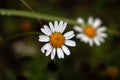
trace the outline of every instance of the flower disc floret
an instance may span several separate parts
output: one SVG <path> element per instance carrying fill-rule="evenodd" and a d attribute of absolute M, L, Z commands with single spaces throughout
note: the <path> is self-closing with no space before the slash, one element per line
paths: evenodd
<path fill-rule="evenodd" d="M 85 35 L 91 38 L 95 37 L 96 35 L 96 31 L 93 27 L 89 26 L 85 26 L 87 27 L 84 27 L 83 32 Z"/>
<path fill-rule="evenodd" d="M 60 33 L 57 32 L 53 33 L 50 37 L 50 43 L 53 47 L 57 48 L 61 47 L 64 43 L 65 40 L 63 35 Z"/>

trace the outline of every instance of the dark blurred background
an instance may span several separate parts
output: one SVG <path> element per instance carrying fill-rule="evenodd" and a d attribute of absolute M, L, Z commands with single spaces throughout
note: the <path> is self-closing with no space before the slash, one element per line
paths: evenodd
<path fill-rule="evenodd" d="M 22 17 L 15 17 L 1 16 L 0 14 L 0 80 L 120 80 L 120 72 L 119 74 L 120 68 L 120 36 L 118 35 L 113 35 L 110 33 L 108 33 L 108 38 L 107 38 L 105 43 L 104 43 L 99 47 L 95 46 L 91 47 L 90 48 L 88 44 L 83 43 L 78 40 L 74 39 L 77 43 L 77 46 L 74 48 L 70 48 L 71 52 L 71 56 L 65 56 L 65 59 L 61 60 L 60 60 L 56 58 L 54 61 L 50 60 L 50 56 L 46 57 L 40 50 L 44 43 L 42 43 L 38 42 L 38 36 L 40 36 L 35 34 L 29 35 L 25 35 L 13 38 L 11 38 L 11 36 L 23 33 L 30 32 L 40 32 L 41 25 L 40 25 L 38 20 Z M 120 32 L 120 0 L 25 0 L 32 8 L 35 12 L 56 16 L 74 19 L 74 20 L 78 17 L 83 17 L 86 21 L 89 16 L 93 16 L 94 18 L 99 17 L 103 22 L 102 26 L 103 25 L 104 25 L 113 30 Z M 0 8 L 3 9 L 10 9 L 23 10 L 30 11 L 18 0 L 0 0 Z M 42 24 L 48 24 L 48 22 L 43 20 L 41 20 Z M 67 25 L 71 27 L 66 28 L 68 29 L 73 29 L 71 25 Z"/>

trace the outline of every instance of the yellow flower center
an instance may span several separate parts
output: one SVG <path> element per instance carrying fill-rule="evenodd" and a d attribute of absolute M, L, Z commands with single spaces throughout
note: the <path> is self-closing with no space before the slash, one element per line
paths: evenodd
<path fill-rule="evenodd" d="M 57 32 L 53 33 L 50 37 L 50 43 L 53 47 L 57 48 L 62 46 L 63 45 L 65 40 L 63 35 L 60 33 Z"/>
<path fill-rule="evenodd" d="M 90 26 L 86 26 L 83 31 L 85 35 L 86 35 L 91 38 L 95 37 L 96 33 L 96 29 L 94 29 L 94 28 Z"/>

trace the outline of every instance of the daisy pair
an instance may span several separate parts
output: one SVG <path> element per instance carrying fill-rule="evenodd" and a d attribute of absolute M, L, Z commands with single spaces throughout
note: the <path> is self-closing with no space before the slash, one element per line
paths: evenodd
<path fill-rule="evenodd" d="M 61 21 L 59 22 L 55 21 L 53 25 L 50 21 L 49 23 L 49 27 L 46 25 L 43 26 L 43 28 L 41 28 L 41 30 L 44 34 L 45 35 L 40 35 L 39 37 L 39 41 L 42 42 L 46 42 L 46 43 L 41 49 L 42 52 L 45 53 L 46 57 L 47 56 L 51 54 L 51 59 L 54 59 L 56 55 L 57 55 L 59 59 L 64 58 L 64 54 L 69 55 L 70 55 L 70 51 L 67 46 L 71 46 L 72 47 L 76 46 L 76 45 L 75 41 L 71 40 L 69 40 L 75 36 L 74 31 L 70 31 L 65 33 L 66 34 L 62 34 L 66 28 L 67 24 L 66 22 Z"/>
<path fill-rule="evenodd" d="M 86 43 L 89 43 L 90 46 L 93 46 L 93 44 L 97 44 L 95 45 L 100 46 L 101 42 L 102 42 L 106 41 L 103 39 L 107 37 L 106 33 L 103 33 L 106 31 L 106 27 L 105 26 L 101 26 L 101 27 L 99 26 L 103 23 L 102 22 L 99 18 L 96 18 L 94 21 L 93 17 L 89 17 L 87 23 L 84 23 L 86 22 L 82 19 L 84 18 L 78 18 L 77 20 L 78 24 L 79 22 L 81 26 L 76 25 L 75 27 L 74 25 L 74 30 L 78 32 L 80 32 L 76 35 L 76 39 L 77 38 Z"/>
<path fill-rule="evenodd" d="M 39 37 L 39 41 L 42 42 L 46 42 L 46 43 L 41 49 L 42 52 L 47 56 L 51 54 L 51 59 L 54 59 L 56 55 L 57 55 L 59 59 L 63 59 L 64 58 L 64 54 L 69 55 L 70 55 L 70 51 L 67 46 L 71 46 L 72 47 L 76 46 L 76 45 L 75 41 L 71 40 L 69 39 L 71 39 L 75 36 L 74 31 L 69 31 L 64 34 L 63 33 L 66 28 L 67 24 L 66 22 L 61 21 L 59 22 L 55 21 L 53 25 L 50 21 L 49 24 L 49 26 L 45 25 L 41 29 L 41 30 L 44 34 L 45 35 L 40 35 Z M 76 34 L 76 38 L 77 38 L 84 42 L 90 44 L 88 45 L 93 46 L 95 43 L 98 46 L 100 46 L 101 42 L 102 42 L 106 41 L 103 39 L 107 37 L 106 33 L 103 33 L 106 31 L 106 27 L 104 26 L 100 27 L 100 26 L 102 23 L 102 21 L 98 18 L 97 17 L 94 21 L 93 17 L 89 17 L 87 23 L 82 19 L 84 18 L 78 18 L 77 21 L 82 26 L 76 25 L 74 26 L 74 30 L 78 32 L 77 36 Z"/>

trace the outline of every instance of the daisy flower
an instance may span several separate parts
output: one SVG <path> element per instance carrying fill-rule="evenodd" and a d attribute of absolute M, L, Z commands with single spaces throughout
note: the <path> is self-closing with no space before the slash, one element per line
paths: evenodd
<path fill-rule="evenodd" d="M 98 18 L 97 17 L 94 21 L 93 17 L 89 17 L 88 20 L 88 21 L 86 24 L 85 21 L 84 22 L 83 18 L 79 18 L 78 17 L 77 22 L 81 24 L 81 26 L 76 25 L 75 27 L 74 25 L 74 30 L 77 30 L 75 31 L 80 32 L 76 35 L 76 39 L 77 38 L 86 43 L 89 43 L 90 46 L 93 46 L 93 44 L 97 44 L 95 45 L 100 46 L 101 42 L 102 42 L 106 41 L 103 39 L 107 37 L 106 33 L 103 33 L 106 31 L 106 27 L 104 26 L 100 27 L 100 26 L 102 23 L 102 21 Z"/>
<path fill-rule="evenodd" d="M 43 26 L 43 28 L 41 28 L 41 30 L 44 34 L 45 35 L 40 35 L 39 37 L 39 41 L 42 42 L 46 42 L 46 43 L 41 49 L 42 52 L 45 53 L 46 57 L 47 56 L 51 54 L 51 59 L 54 59 L 56 54 L 57 54 L 58 58 L 60 59 L 62 58 L 63 60 L 64 56 L 64 52 L 66 55 L 70 55 L 70 51 L 67 47 L 67 46 L 71 46 L 72 47 L 76 46 L 76 45 L 75 41 L 71 40 L 69 40 L 75 36 L 74 31 L 70 31 L 65 33 L 64 35 L 62 34 L 66 28 L 67 24 L 65 21 L 63 24 L 63 21 L 60 21 L 59 24 L 56 20 L 53 25 L 50 21 L 49 23 L 49 27 L 46 25 Z"/>

